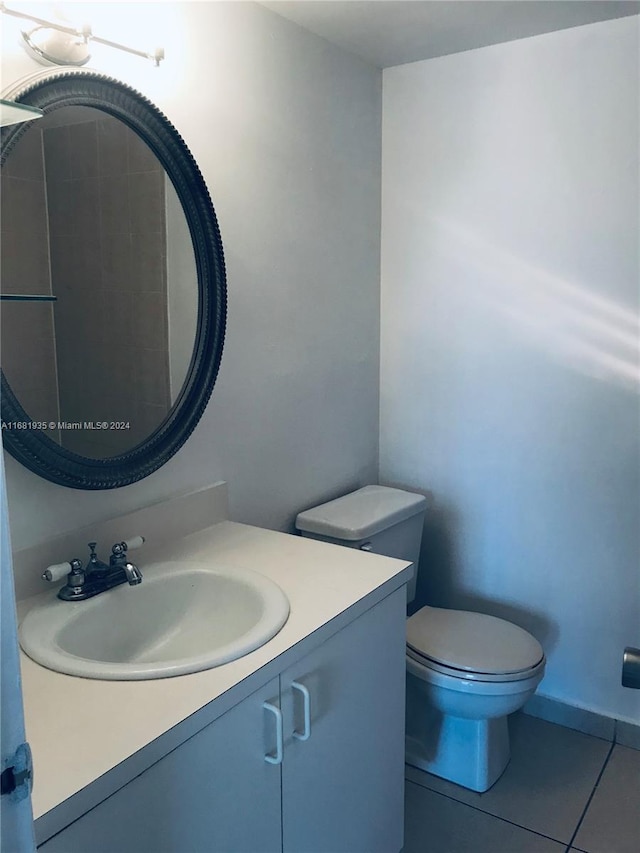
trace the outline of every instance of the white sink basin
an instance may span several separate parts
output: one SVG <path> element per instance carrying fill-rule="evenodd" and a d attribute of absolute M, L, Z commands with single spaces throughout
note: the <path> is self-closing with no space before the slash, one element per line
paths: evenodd
<path fill-rule="evenodd" d="M 143 583 L 133 587 L 125 584 L 81 602 L 64 602 L 55 597 L 30 611 L 20 625 L 19 636 L 22 649 L 36 662 L 59 672 L 96 679 L 127 680 L 162 678 L 205 670 L 236 659 L 262 646 L 280 630 L 288 618 L 290 604 L 280 587 L 266 577 L 253 571 L 194 563 L 170 562 L 143 567 Z"/>

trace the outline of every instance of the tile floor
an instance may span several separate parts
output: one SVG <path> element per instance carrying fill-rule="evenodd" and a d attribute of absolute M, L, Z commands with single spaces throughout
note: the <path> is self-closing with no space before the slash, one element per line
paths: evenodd
<path fill-rule="evenodd" d="M 510 717 L 511 760 L 504 774 L 488 792 L 477 794 L 408 766 L 406 772 L 405 843 L 403 853 L 570 853 L 640 853 L 640 751 L 619 745 L 520 713 Z"/>

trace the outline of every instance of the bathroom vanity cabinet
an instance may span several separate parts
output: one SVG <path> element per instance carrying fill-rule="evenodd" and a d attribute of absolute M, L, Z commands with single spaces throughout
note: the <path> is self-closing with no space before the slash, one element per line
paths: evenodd
<path fill-rule="evenodd" d="M 38 848 L 44 853 L 231 853 L 238 851 L 257 853 L 328 853 L 388 853 L 401 850 L 403 842 L 405 629 L 405 587 L 401 586 L 277 675 Z"/>

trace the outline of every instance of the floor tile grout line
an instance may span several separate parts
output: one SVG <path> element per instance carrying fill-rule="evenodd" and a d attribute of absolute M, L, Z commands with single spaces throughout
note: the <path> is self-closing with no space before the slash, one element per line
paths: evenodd
<path fill-rule="evenodd" d="M 466 806 L 485 815 L 494 819 L 518 828 L 535 835 L 560 844 L 567 844 L 567 842 L 550 836 L 526 826 L 519 824 L 514 821 L 494 814 L 481 809 L 443 793 L 427 787 L 413 780 L 405 778 L 405 782 L 408 782 L 435 794 L 458 804 L 462 806 Z M 571 846 L 569 842 L 567 849 Z"/>
<path fill-rule="evenodd" d="M 606 756 L 602 766 L 583 811 L 579 819 L 576 827 L 569 843 L 569 848 L 571 848 L 580 829 L 602 777 L 608 764 L 616 744 L 612 742 L 609 750 Z"/>

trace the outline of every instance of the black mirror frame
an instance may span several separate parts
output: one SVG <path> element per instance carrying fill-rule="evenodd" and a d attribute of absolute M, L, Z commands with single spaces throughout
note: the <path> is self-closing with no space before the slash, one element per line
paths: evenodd
<path fill-rule="evenodd" d="M 142 138 L 154 153 L 171 179 L 183 209 L 193 242 L 198 282 L 198 318 L 194 349 L 186 380 L 179 395 L 166 418 L 148 438 L 124 454 L 104 459 L 93 459 L 65 450 L 40 430 L 2 428 L 3 444 L 11 455 L 34 473 L 54 483 L 76 489 L 101 490 L 123 487 L 145 478 L 167 462 L 188 439 L 201 417 L 210 398 L 218 373 L 223 349 L 226 323 L 226 277 L 223 250 L 216 216 L 206 184 L 194 159 L 181 136 L 159 109 L 136 90 L 112 78 L 95 72 L 65 70 L 28 84 L 14 96 L 14 100 L 43 110 L 45 115 L 60 108 L 76 105 L 94 107 L 122 121 Z M 0 411 L 3 425 L 32 423 L 0 369 Z M 17 124 L 1 129 L 1 166 L 29 125 Z"/>

